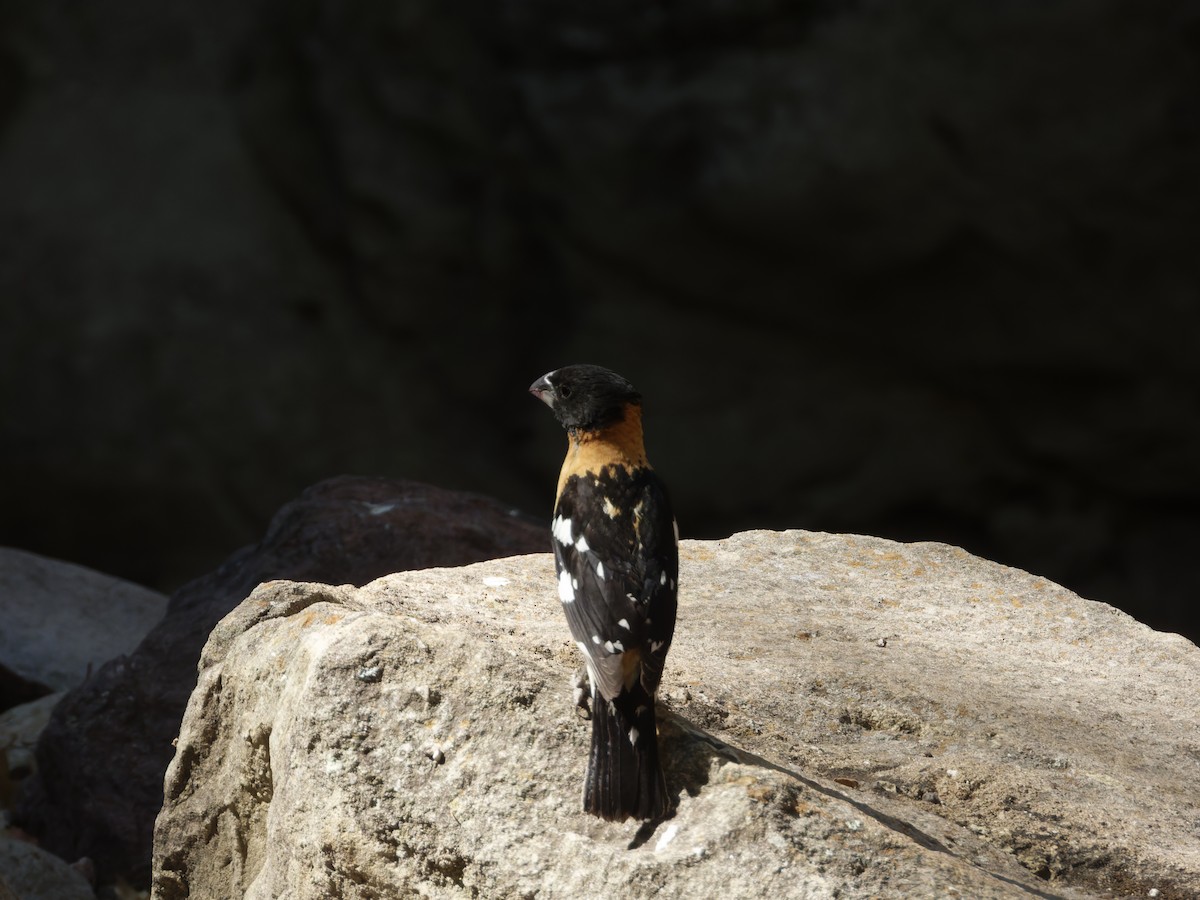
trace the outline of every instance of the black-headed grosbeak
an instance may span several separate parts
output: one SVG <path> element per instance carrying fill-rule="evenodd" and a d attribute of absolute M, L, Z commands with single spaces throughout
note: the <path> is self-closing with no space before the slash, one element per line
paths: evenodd
<path fill-rule="evenodd" d="M 677 607 L 678 533 L 666 488 L 648 463 L 643 440 L 641 395 L 620 375 L 595 365 L 573 365 L 553 371 L 535 381 L 529 391 L 548 405 L 569 435 L 568 451 L 559 476 L 551 535 L 558 576 L 558 592 L 571 632 L 585 662 L 591 686 L 592 736 L 583 800 L 584 810 L 607 820 L 652 819 L 665 815 L 669 807 L 656 733 L 655 698 L 674 631 Z"/>

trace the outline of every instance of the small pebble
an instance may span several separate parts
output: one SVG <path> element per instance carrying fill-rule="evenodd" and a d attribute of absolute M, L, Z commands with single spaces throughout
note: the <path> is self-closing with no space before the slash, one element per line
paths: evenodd
<path fill-rule="evenodd" d="M 378 665 L 361 668 L 357 674 L 357 679 L 366 683 L 376 683 L 381 680 L 383 668 Z"/>

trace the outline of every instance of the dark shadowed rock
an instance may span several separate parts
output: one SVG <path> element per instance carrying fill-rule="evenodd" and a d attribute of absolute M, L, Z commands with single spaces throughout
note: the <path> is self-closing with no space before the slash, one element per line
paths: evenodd
<path fill-rule="evenodd" d="M 121 873 L 137 881 L 148 880 L 152 826 L 162 800 L 163 777 L 187 699 L 195 684 L 197 659 L 211 629 L 261 582 L 282 579 L 361 585 L 394 571 L 461 564 L 546 549 L 546 531 L 489 498 L 385 478 L 340 477 L 317 484 L 278 512 L 260 544 L 240 550 L 216 571 L 184 586 L 171 599 L 167 615 L 132 654 L 111 661 L 60 703 L 38 746 L 38 777 L 19 813 L 47 848 L 70 860 L 85 855 L 95 860 L 102 878 Z"/>
<path fill-rule="evenodd" d="M 0 710 L 5 710 L 40 698 L 52 693 L 52 690 L 42 683 L 27 678 L 0 663 Z"/>
<path fill-rule="evenodd" d="M 117 15 L 63 0 L 4 4 L 0 62 L 0 381 L 4 385 L 0 541 L 36 547 L 147 583 L 176 585 L 254 539 L 279 502 L 331 471 L 396 472 L 500 495 L 532 510 L 545 500 L 546 423 L 522 422 L 523 389 L 537 374 L 570 361 L 606 362 L 631 377 L 653 406 L 652 458 L 665 469 L 688 533 L 712 536 L 770 524 L 948 539 L 1181 628 L 1200 589 L 1189 552 L 1200 540 L 1200 380 L 1197 225 L 1200 202 L 1200 27 L 1195 0 L 864 3 L 412 2 L 124 0 Z"/>

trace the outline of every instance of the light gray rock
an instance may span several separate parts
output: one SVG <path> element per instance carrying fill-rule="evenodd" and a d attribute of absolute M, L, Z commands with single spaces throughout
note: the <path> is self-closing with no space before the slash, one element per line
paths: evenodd
<path fill-rule="evenodd" d="M 59 693 L 45 696 L 9 709 L 0 714 L 0 764 L 6 764 L 8 772 L 16 779 L 26 777 L 36 770 L 35 750 L 38 739 L 48 723 L 52 710 L 63 695 Z"/>
<path fill-rule="evenodd" d="M 10 839 L 0 835 L 0 900 L 11 897 L 15 900 L 94 900 L 95 894 L 83 875 L 61 859 L 27 842 Z"/>
<path fill-rule="evenodd" d="M 113 657 L 131 652 L 166 610 L 167 597 L 157 592 L 80 566 L 12 548 L 0 549 L 0 664 L 24 678 L 61 692 L 82 682 L 89 672 Z"/>
<path fill-rule="evenodd" d="M 675 817 L 654 827 L 603 824 L 578 812 L 588 728 L 572 711 L 568 679 L 577 662 L 555 597 L 552 558 L 542 554 L 387 576 L 360 589 L 274 582 L 262 586 L 215 629 L 202 655 L 200 677 L 185 716 L 155 833 L 153 897 L 556 897 L 621 896 L 975 897 L 1193 896 L 1200 879 L 1198 737 L 1192 710 L 1200 688 L 1200 650 L 1040 578 L 976 558 L 951 546 L 798 532 L 747 532 L 723 541 L 682 544 L 680 624 L 664 684 L 663 740 L 668 782 L 680 801 Z"/>

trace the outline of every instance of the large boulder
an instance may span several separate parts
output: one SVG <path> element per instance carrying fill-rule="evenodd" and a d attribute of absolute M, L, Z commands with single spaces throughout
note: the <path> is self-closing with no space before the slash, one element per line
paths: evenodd
<path fill-rule="evenodd" d="M 91 856 L 102 880 L 120 874 L 136 882 L 148 882 L 153 821 L 162 803 L 162 781 L 187 700 L 196 682 L 196 663 L 211 629 L 261 582 L 276 579 L 314 580 L 361 585 L 388 573 L 431 566 L 452 566 L 544 548 L 548 542 L 546 525 L 533 524 L 489 498 L 385 478 L 343 477 L 320 483 L 280 510 L 260 543 L 237 552 L 220 569 L 185 586 L 172 596 L 167 614 L 132 654 L 114 659 L 59 703 L 37 746 L 38 771 L 18 815 L 47 848 L 68 859 Z"/>
<path fill-rule="evenodd" d="M 580 791 L 590 727 L 573 712 L 568 678 L 578 663 L 557 601 L 549 553 L 388 576 L 361 588 L 275 581 L 260 587 L 212 632 L 182 726 L 154 835 L 154 900 L 194 897 L 302 898 L 415 896 L 662 897 L 745 896 L 914 898 L 948 895 L 978 898 L 1133 896 L 1191 897 L 1200 881 L 1200 840 L 1192 824 L 1200 801 L 1193 705 L 1200 688 L 1200 650 L 1180 637 L 1154 632 L 1108 606 L 1080 598 L 1045 579 L 976 558 L 951 546 L 802 532 L 752 532 L 718 542 L 682 542 L 680 621 L 664 684 L 662 729 L 668 786 L 679 802 L 674 818 L 649 826 L 605 824 L 580 813 Z"/>

